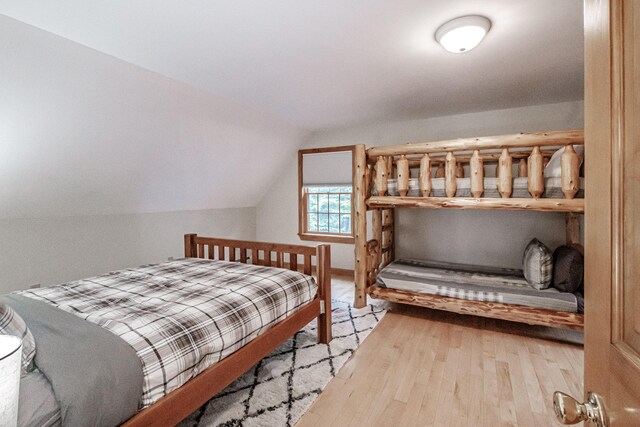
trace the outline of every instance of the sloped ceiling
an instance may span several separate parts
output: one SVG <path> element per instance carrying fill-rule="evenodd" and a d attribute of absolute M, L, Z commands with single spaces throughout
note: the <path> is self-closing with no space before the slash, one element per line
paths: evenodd
<path fill-rule="evenodd" d="M 220 96 L 215 96 L 10 18 L 0 15 L 0 219 L 174 211 L 255 206 L 285 164 L 293 157 L 303 135 L 301 131 L 272 117 Z"/>
<path fill-rule="evenodd" d="M 254 0 L 60 0 L 48 2 L 40 0 L 4 0 L 0 5 L 1 13 L 121 59 L 216 94 L 220 94 L 274 115 L 295 126 L 307 129 L 322 129 L 378 120 L 417 118 L 582 99 L 583 93 L 583 27 L 582 0 L 309 0 L 258 1 Z M 468 14 L 481 14 L 491 19 L 493 26 L 484 42 L 473 51 L 460 55 L 446 53 L 435 41 L 433 35 L 439 25 L 452 18 Z"/>

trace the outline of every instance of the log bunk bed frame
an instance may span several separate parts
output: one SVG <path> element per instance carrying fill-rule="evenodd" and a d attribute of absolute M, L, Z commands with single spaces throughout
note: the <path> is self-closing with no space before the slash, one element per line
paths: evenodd
<path fill-rule="evenodd" d="M 584 213 L 585 198 L 574 198 L 579 189 L 580 177 L 580 162 L 573 145 L 584 145 L 584 130 L 571 130 L 458 139 L 445 141 L 365 148 L 362 144 L 356 146 L 354 153 L 354 175 L 355 290 L 354 305 L 359 308 L 366 305 L 367 295 L 379 299 L 459 313 L 560 328 L 583 329 L 584 314 L 561 312 L 518 305 L 475 301 L 391 289 L 376 285 L 377 273 L 394 259 L 394 208 L 430 208 L 528 210 L 566 213 L 566 244 L 580 243 L 579 215 Z M 561 157 L 561 179 L 564 198 L 540 198 L 545 191 L 544 167 L 553 153 L 564 146 L 564 151 Z M 484 162 L 497 162 L 498 190 L 502 198 L 481 198 L 484 190 Z M 512 198 L 512 167 L 514 160 L 518 161 L 519 176 L 528 176 L 528 189 L 533 198 Z M 456 178 L 464 174 L 462 163 L 469 164 L 472 197 L 456 197 Z M 444 170 L 446 197 L 431 197 L 431 167 L 437 165 L 440 170 L 435 175 L 441 177 Z M 408 197 L 410 168 L 420 168 L 419 186 L 422 197 Z M 396 176 L 399 197 L 386 196 L 389 176 Z M 372 212 L 373 240 L 367 240 L 367 210 Z M 376 197 L 371 192 L 372 188 L 376 189 Z"/>
<path fill-rule="evenodd" d="M 235 262 L 249 263 L 270 267 L 284 268 L 310 275 L 314 272 L 318 288 L 316 297 L 297 311 L 273 326 L 237 351 L 206 369 L 201 373 L 148 407 L 142 410 L 121 425 L 125 427 L 141 427 L 175 425 L 200 407 L 291 337 L 315 318 L 318 320 L 318 342 L 328 344 L 332 338 L 331 299 L 331 264 L 330 245 L 322 244 L 316 247 L 200 237 L 195 234 L 185 234 L 185 257 L 204 258 Z"/>

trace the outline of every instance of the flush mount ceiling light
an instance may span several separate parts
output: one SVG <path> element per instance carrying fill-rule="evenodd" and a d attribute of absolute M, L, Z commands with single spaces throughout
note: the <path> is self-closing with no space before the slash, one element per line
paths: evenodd
<path fill-rule="evenodd" d="M 448 51 L 454 53 L 461 53 L 469 51 L 478 45 L 482 40 L 491 27 L 491 22 L 488 18 L 481 16 L 474 15 L 459 17 L 447 22 L 439 27 L 435 34 L 436 40 Z"/>

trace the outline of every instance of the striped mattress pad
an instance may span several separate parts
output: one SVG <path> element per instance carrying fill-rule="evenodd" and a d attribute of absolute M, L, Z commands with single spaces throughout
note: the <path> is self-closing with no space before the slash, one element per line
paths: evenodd
<path fill-rule="evenodd" d="M 521 270 L 498 268 L 433 261 L 423 261 L 402 259 L 393 262 L 384 268 L 377 277 L 377 282 L 379 286 L 412 292 L 450 297 L 468 300 L 520 305 L 557 311 L 578 312 L 578 299 L 573 293 L 561 292 L 554 288 L 538 290 L 530 286 L 525 279 Z"/>
<path fill-rule="evenodd" d="M 22 296 L 42 301 L 109 330 L 132 346 L 141 360 L 144 378 L 141 408 L 148 406 L 254 339 L 270 327 L 293 313 L 316 296 L 317 286 L 313 277 L 284 269 L 202 259 L 188 258 L 112 272 L 101 276 L 48 287 L 18 292 Z"/>
<path fill-rule="evenodd" d="M 542 196 L 544 198 L 564 198 L 564 194 L 562 191 L 562 183 L 560 177 L 549 177 L 545 179 L 545 190 Z M 516 198 L 531 198 L 528 188 L 528 178 L 524 177 L 515 177 L 513 181 L 512 193 L 511 197 Z M 488 177 L 484 179 L 484 191 L 482 197 L 487 198 L 500 198 L 501 196 L 498 190 L 498 178 L 492 177 Z M 471 192 L 471 182 L 470 178 L 456 178 L 456 192 L 455 197 L 472 197 Z M 431 197 L 446 197 L 444 178 L 431 178 Z M 409 181 L 408 197 L 421 197 L 421 193 L 419 189 L 419 180 L 412 177 Z M 388 195 L 393 196 L 398 196 L 397 183 L 397 179 L 390 179 L 387 181 L 388 187 Z M 584 178 L 581 178 L 578 192 L 576 198 L 584 198 Z M 377 195 L 375 188 L 372 188 L 372 194 Z"/>

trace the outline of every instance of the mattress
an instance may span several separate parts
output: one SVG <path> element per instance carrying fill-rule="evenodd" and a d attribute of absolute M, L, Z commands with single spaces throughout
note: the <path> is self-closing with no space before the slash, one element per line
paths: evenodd
<path fill-rule="evenodd" d="M 545 191 L 542 198 L 565 198 L 562 189 L 561 177 L 551 177 L 545 179 Z M 528 188 L 528 178 L 524 177 L 518 177 L 513 179 L 513 183 L 512 198 L 531 198 Z M 489 198 L 499 198 L 501 197 L 498 191 L 498 178 L 492 177 L 484 178 L 484 192 L 482 197 Z M 456 183 L 457 189 L 455 197 L 472 197 L 470 188 L 471 184 L 470 178 L 457 178 Z M 431 182 L 432 188 L 430 195 L 432 197 L 446 197 L 445 188 L 445 178 L 432 178 Z M 409 186 L 408 197 L 421 197 L 419 186 L 419 181 L 416 177 L 409 179 Z M 388 194 L 391 196 L 399 196 L 396 179 L 388 179 Z M 580 178 L 580 188 L 575 198 L 584 198 L 584 178 Z M 377 195 L 375 189 L 372 189 L 372 194 Z"/>
<path fill-rule="evenodd" d="M 468 300 L 509 304 L 514 304 L 543 309 L 568 312 L 578 312 L 578 299 L 573 293 L 561 292 L 554 288 L 538 290 L 528 285 L 521 270 L 488 267 L 433 261 L 423 261 L 402 259 L 393 262 L 384 268 L 378 275 L 377 282 L 379 286 L 399 290 L 450 297 Z"/>

